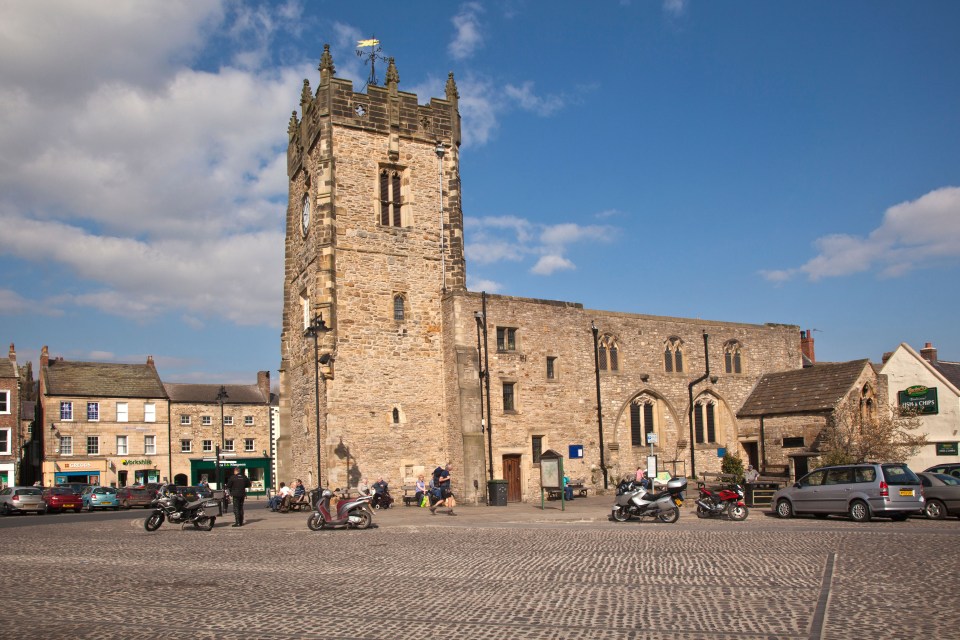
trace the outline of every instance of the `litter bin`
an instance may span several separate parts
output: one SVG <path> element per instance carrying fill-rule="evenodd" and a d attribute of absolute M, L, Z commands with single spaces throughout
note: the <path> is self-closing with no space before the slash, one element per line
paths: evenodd
<path fill-rule="evenodd" d="M 309 490 L 308 495 L 311 507 L 316 508 L 316 505 L 320 498 L 321 491 L 318 487 L 317 489 Z"/>
<path fill-rule="evenodd" d="M 488 481 L 488 488 L 489 506 L 507 506 L 508 481 L 495 479 Z"/>

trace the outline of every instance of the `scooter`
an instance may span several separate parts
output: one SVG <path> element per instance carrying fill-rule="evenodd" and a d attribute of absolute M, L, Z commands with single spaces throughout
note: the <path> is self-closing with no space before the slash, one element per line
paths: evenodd
<path fill-rule="evenodd" d="M 699 498 L 696 502 L 698 517 L 703 518 L 726 516 L 733 521 L 743 521 L 748 517 L 749 511 L 744 502 L 744 489 L 739 485 L 731 485 L 730 488 L 725 488 L 718 491 L 712 491 L 701 485 L 699 489 Z"/>
<path fill-rule="evenodd" d="M 683 492 L 687 486 L 687 479 L 683 477 L 677 477 L 668 481 L 666 491 L 658 493 L 649 492 L 637 482 L 631 480 L 622 482 L 618 486 L 616 500 L 612 510 L 612 518 L 618 522 L 625 522 L 633 518 L 651 517 L 665 523 L 675 523 L 679 518 L 679 508 L 683 503 L 684 496 Z"/>
<path fill-rule="evenodd" d="M 157 492 L 157 497 L 151 504 L 155 510 L 144 520 L 144 527 L 146 531 L 151 532 L 156 531 L 166 519 L 172 524 L 192 524 L 195 528 L 209 531 L 213 529 L 219 510 L 218 502 L 211 498 L 202 498 L 196 501 L 190 502 L 176 493 L 172 486 L 164 485 Z"/>
<path fill-rule="evenodd" d="M 335 517 L 330 511 L 330 501 L 335 493 L 328 489 L 323 490 L 314 510 L 308 518 L 307 523 L 308 528 L 313 531 L 344 526 L 348 528 L 365 529 L 372 525 L 373 513 L 370 505 L 373 495 L 364 495 L 352 500 L 343 498 L 338 502 Z M 337 488 L 336 493 L 341 491 Z"/>

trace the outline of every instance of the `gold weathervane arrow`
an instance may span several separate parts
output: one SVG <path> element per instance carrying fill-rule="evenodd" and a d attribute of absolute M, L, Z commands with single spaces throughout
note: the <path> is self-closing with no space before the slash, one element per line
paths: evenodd
<path fill-rule="evenodd" d="M 364 40 L 360 40 L 356 43 L 358 47 L 372 47 L 376 46 L 380 44 L 379 40 L 375 39 L 366 39 Z"/>

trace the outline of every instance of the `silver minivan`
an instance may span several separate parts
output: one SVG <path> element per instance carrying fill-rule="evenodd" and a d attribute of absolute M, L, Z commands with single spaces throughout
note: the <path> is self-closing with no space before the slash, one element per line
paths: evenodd
<path fill-rule="evenodd" d="M 794 515 L 811 514 L 822 517 L 833 514 L 841 515 L 846 514 L 853 520 L 859 522 L 869 521 L 873 516 L 888 517 L 895 520 L 905 520 L 909 515 L 921 513 L 925 505 L 919 477 L 904 463 L 859 463 L 818 468 L 809 473 L 790 486 L 781 489 L 774 494 L 771 504 L 776 514 L 782 518 L 788 518 Z"/>

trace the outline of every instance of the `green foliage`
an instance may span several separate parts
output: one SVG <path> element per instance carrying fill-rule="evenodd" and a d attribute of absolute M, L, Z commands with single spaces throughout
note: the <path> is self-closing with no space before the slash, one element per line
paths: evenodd
<path fill-rule="evenodd" d="M 721 472 L 725 474 L 730 474 L 736 477 L 736 483 L 744 483 L 744 466 L 742 460 L 738 455 L 727 452 L 723 458 L 721 466 Z"/>

